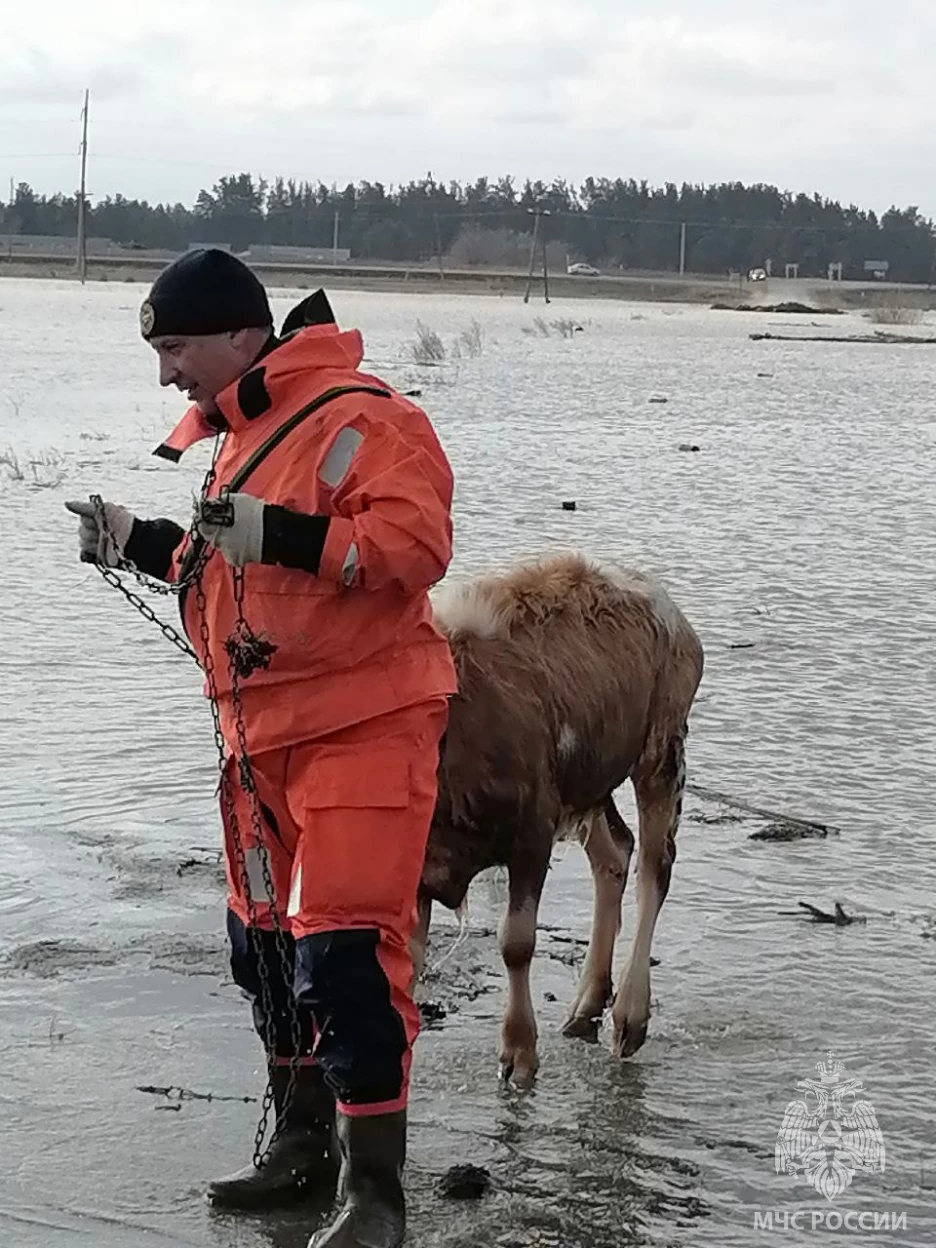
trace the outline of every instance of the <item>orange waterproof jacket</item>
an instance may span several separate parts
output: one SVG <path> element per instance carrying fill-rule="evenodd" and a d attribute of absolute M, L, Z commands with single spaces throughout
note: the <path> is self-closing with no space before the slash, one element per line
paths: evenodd
<path fill-rule="evenodd" d="M 268 664 L 240 683 L 248 747 L 254 753 L 333 732 L 387 712 L 456 690 L 455 670 L 447 642 L 434 626 L 427 590 L 444 575 L 451 558 L 452 475 L 446 458 L 425 413 L 376 378 L 357 372 L 363 353 L 360 333 L 315 324 L 287 339 L 215 399 L 228 426 L 209 496 L 214 497 L 284 422 L 316 398 L 337 387 L 373 387 L 389 390 L 388 396 L 354 393 L 332 398 L 290 431 L 259 464 L 241 488 L 247 493 L 298 512 L 326 514 L 330 520 L 317 575 L 276 565 L 249 563 L 244 568 L 244 613 L 251 630 L 277 647 Z M 201 573 L 210 651 L 216 677 L 224 736 L 232 751 L 237 749 L 226 641 L 236 624 L 232 568 L 216 550 Z M 175 460 L 191 444 L 215 432 L 197 407 L 190 408 L 159 452 Z M 197 593 L 184 590 L 182 612 L 188 638 L 205 664 Z M 174 551 L 171 579 L 177 579 L 190 544 L 187 536 Z"/>

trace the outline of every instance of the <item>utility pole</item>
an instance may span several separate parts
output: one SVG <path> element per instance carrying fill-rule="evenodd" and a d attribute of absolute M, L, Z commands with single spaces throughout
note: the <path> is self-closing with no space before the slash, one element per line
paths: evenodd
<path fill-rule="evenodd" d="M 438 213 L 434 212 L 434 217 L 436 246 L 439 270 L 440 281 L 444 282 L 445 278 L 440 229 Z"/>
<path fill-rule="evenodd" d="M 86 241 L 86 173 L 89 89 L 85 89 L 84 106 L 82 112 L 82 137 L 80 149 L 81 161 L 80 187 L 77 207 L 78 211 L 77 228 L 77 267 L 80 280 L 83 285 L 86 277 L 87 260 Z"/>
<path fill-rule="evenodd" d="M 536 258 L 536 251 L 541 217 L 550 215 L 549 211 L 542 209 L 538 202 L 536 207 L 526 209 L 527 213 L 534 216 L 534 227 L 530 255 L 530 260 L 527 285 L 523 300 L 526 305 L 529 301 Z M 549 302 L 548 293 L 548 279 L 546 273 L 546 243 L 544 238 L 543 246 L 544 282 L 546 286 L 545 292 L 547 304 Z"/>
<path fill-rule="evenodd" d="M 542 241 L 543 274 L 544 286 L 544 300 L 546 304 L 550 304 L 548 277 L 548 265 L 547 242 L 544 234 Z"/>
<path fill-rule="evenodd" d="M 336 210 L 334 215 L 333 238 L 333 265 L 337 265 L 338 261 L 339 228 L 340 224 L 340 211 Z"/>
<path fill-rule="evenodd" d="M 686 246 L 686 222 L 681 223 L 680 244 L 680 253 L 679 272 L 680 276 L 685 276 Z"/>

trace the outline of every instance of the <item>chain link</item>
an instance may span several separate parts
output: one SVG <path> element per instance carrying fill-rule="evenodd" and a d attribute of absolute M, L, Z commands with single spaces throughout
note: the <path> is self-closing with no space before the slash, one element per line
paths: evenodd
<path fill-rule="evenodd" d="M 261 1170 L 283 1126 L 294 1097 L 302 1038 L 299 1012 L 292 993 L 293 961 L 279 916 L 260 803 L 249 752 L 240 683 L 260 667 L 266 668 L 277 646 L 252 632 L 244 614 L 244 568 L 231 568 L 237 616 L 233 632 L 224 644 L 229 664 L 240 783 L 249 801 L 251 829 L 261 870 L 283 982 L 289 990 L 291 1054 L 287 1091 L 268 1145 L 263 1147 L 274 1102 L 272 1075 L 276 1049 L 273 993 L 262 943 L 257 903 L 252 894 L 246 851 L 237 816 L 227 745 L 222 728 L 218 692 L 202 573 L 216 551 L 198 533 L 198 520 L 216 477 L 216 464 L 222 442 L 218 435 L 188 532 L 191 562 L 177 581 L 169 585 L 153 580 L 126 558 L 107 525 L 103 498 L 91 495 L 106 552 L 108 542 L 114 549 L 118 570 L 130 574 L 150 592 L 165 595 L 180 594 L 191 587 L 194 591 L 202 659 L 174 627 L 160 620 L 145 601 L 125 585 L 114 569 L 96 561 L 96 566 L 107 584 L 118 589 L 142 616 L 156 625 L 177 648 L 200 664 L 205 675 L 219 769 L 219 793 L 231 838 L 236 866 L 248 912 L 248 930 L 260 981 L 262 1009 L 266 1023 L 267 1082 L 254 1142 L 253 1165 Z"/>

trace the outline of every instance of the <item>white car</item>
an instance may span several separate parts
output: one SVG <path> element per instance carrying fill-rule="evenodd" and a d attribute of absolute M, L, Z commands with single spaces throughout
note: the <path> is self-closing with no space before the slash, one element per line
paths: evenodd
<path fill-rule="evenodd" d="M 574 263 L 568 266 L 567 271 L 568 275 L 589 276 L 600 276 L 599 270 L 593 266 L 586 263 L 578 262 L 580 263 Z"/>
<path fill-rule="evenodd" d="M 758 267 L 750 270 L 749 275 L 749 280 L 752 282 L 767 281 L 767 274 L 765 269 Z"/>

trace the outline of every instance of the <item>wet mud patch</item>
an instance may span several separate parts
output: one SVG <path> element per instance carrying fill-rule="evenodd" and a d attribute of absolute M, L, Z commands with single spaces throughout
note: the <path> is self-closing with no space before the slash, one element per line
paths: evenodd
<path fill-rule="evenodd" d="M 681 1247 L 696 1242 L 685 1231 L 697 1236 L 710 1211 L 699 1189 L 699 1173 L 679 1173 L 666 1158 L 631 1150 L 618 1169 L 613 1155 L 597 1153 L 572 1145 L 556 1167 L 539 1165 L 535 1157 L 517 1151 L 489 1167 L 456 1166 L 455 1171 L 482 1171 L 481 1193 L 466 1201 L 452 1201 L 444 1190 L 444 1178 L 429 1192 L 416 1192 L 414 1225 L 429 1232 L 417 1242 L 451 1248 L 477 1248 L 481 1245 L 495 1245 L 501 1248 L 618 1248 L 659 1243 L 659 1233 L 665 1228 L 668 1244 Z"/>
<path fill-rule="evenodd" d="M 166 970 L 175 974 L 223 976 L 228 971 L 227 952 L 220 938 L 194 935 L 175 937 L 155 935 L 133 939 L 122 944 L 112 943 L 95 946 L 77 941 L 49 939 L 17 945 L 0 957 L 0 972 L 3 976 L 30 975 L 44 980 L 66 975 L 71 978 L 114 966 L 140 966 L 152 970 Z"/>
<path fill-rule="evenodd" d="M 176 858 L 160 857 L 154 858 L 151 853 L 138 853 L 124 849 L 111 848 L 107 854 L 108 864 L 115 873 L 109 877 L 115 900 L 144 900 L 177 891 L 183 886 L 193 884 L 222 893 L 226 886 L 225 874 L 220 852 L 207 850 L 186 853 Z"/>
<path fill-rule="evenodd" d="M 502 980 L 492 962 L 491 952 L 497 953 L 495 929 L 483 927 L 461 932 L 430 933 L 426 955 L 426 965 L 414 993 L 424 1027 L 434 1030 L 444 1025 L 446 1020 L 484 995 L 501 990 Z"/>
<path fill-rule="evenodd" d="M 115 966 L 120 960 L 120 952 L 115 949 L 99 949 L 80 942 L 63 940 L 42 940 L 18 945 L 0 958 L 0 969 L 7 974 L 27 974 L 42 978 L 53 978 L 59 975 L 96 970 L 105 967 Z"/>

